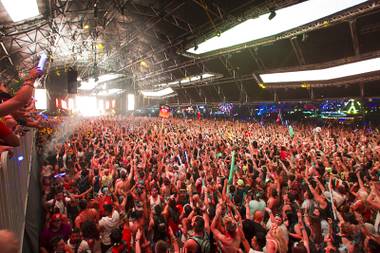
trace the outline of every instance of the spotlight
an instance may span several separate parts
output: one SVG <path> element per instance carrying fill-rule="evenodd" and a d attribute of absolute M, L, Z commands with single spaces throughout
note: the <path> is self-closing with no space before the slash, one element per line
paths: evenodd
<path fill-rule="evenodd" d="M 308 38 L 308 36 L 305 32 L 302 36 L 302 40 L 300 41 L 305 42 Z"/>
<path fill-rule="evenodd" d="M 258 86 L 263 89 L 266 89 L 266 87 L 264 83 L 259 83 Z"/>
<path fill-rule="evenodd" d="M 22 156 L 18 156 L 17 160 L 18 158 L 18 161 L 23 161 L 24 159 L 24 157 Z"/>
<path fill-rule="evenodd" d="M 270 10 L 270 14 L 268 18 L 270 20 L 272 20 L 276 15 L 276 14 L 275 10 Z"/>
<path fill-rule="evenodd" d="M 99 51 L 103 51 L 104 48 L 104 44 L 100 43 L 98 43 L 97 45 L 96 43 L 96 47 Z"/>

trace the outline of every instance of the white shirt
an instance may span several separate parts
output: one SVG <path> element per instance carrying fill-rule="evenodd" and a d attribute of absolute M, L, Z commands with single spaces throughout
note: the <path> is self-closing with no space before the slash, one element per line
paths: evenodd
<path fill-rule="evenodd" d="M 251 247 L 248 253 L 262 253 L 264 252 L 260 251 L 253 250 Z"/>
<path fill-rule="evenodd" d="M 115 209 L 112 214 L 112 217 L 108 217 L 108 216 L 102 218 L 99 222 L 99 226 L 102 227 L 102 232 L 100 233 L 101 237 L 101 242 L 105 245 L 111 245 L 111 242 L 110 235 L 113 229 L 117 228 L 120 222 L 120 216 L 119 214 Z"/>

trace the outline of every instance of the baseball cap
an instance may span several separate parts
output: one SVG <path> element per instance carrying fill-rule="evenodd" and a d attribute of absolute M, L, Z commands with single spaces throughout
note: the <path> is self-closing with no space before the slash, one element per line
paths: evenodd
<path fill-rule="evenodd" d="M 59 213 L 55 213 L 57 214 L 53 214 L 51 217 L 51 221 L 55 221 L 62 220 L 62 215 Z"/>

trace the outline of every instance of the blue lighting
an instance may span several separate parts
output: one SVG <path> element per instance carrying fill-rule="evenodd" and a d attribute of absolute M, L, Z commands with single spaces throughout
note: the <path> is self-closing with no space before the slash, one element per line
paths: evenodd
<path fill-rule="evenodd" d="M 22 156 L 18 156 L 17 160 L 18 158 L 18 161 L 23 161 L 24 159 L 24 157 Z"/>

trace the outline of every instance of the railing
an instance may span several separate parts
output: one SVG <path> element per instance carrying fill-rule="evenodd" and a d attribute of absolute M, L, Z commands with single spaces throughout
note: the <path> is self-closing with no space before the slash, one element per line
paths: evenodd
<path fill-rule="evenodd" d="M 21 145 L 10 152 L 2 152 L 0 158 L 0 229 L 6 229 L 15 233 L 20 242 L 20 249 L 22 244 L 24 235 L 27 205 L 30 179 L 32 164 L 34 144 L 35 144 L 35 129 L 27 129 L 25 135 L 20 138 Z"/>

